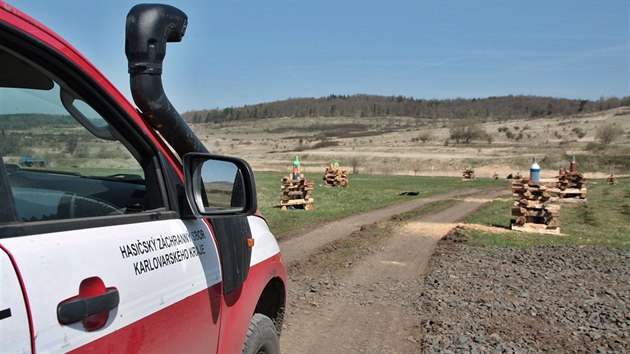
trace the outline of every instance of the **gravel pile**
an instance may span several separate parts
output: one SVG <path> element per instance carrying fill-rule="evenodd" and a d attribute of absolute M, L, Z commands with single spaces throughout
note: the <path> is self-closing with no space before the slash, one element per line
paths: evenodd
<path fill-rule="evenodd" d="M 518 249 L 468 246 L 455 229 L 439 243 L 432 259 L 418 300 L 413 303 L 421 318 L 420 352 L 427 353 L 519 353 L 544 352 L 581 353 L 615 353 L 630 352 L 630 252 L 616 249 L 545 246 L 529 249 Z"/>

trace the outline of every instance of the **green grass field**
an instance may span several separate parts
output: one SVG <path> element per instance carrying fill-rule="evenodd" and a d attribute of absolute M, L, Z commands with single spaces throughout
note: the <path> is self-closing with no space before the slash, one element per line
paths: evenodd
<path fill-rule="evenodd" d="M 308 230 L 321 224 L 355 214 L 415 198 L 424 198 L 458 189 L 477 187 L 505 186 L 506 194 L 466 219 L 466 223 L 504 228 L 505 232 L 487 232 L 465 229 L 471 244 L 482 245 L 495 245 L 517 247 L 531 247 L 545 244 L 612 247 L 630 249 L 630 178 L 621 178 L 616 186 L 608 186 L 605 180 L 593 180 L 588 182 L 587 202 L 581 204 L 563 203 L 560 213 L 561 235 L 540 234 L 509 231 L 513 200 L 509 182 L 505 180 L 494 181 L 489 179 L 480 179 L 464 182 L 460 178 L 450 177 L 426 177 L 371 175 L 350 175 L 348 188 L 322 186 L 319 180 L 315 180 L 314 199 L 314 211 L 306 211 L 299 209 L 282 211 L 279 207 L 281 174 L 269 172 L 256 172 L 259 209 L 267 219 L 273 232 L 279 239 Z M 421 210 L 409 212 L 400 216 L 400 220 L 412 219 L 424 214 L 439 211 L 452 205 L 454 200 L 447 200 L 430 204 Z M 420 196 L 399 196 L 404 191 L 420 191 Z"/>
<path fill-rule="evenodd" d="M 380 175 L 349 175 L 349 186 L 345 188 L 322 186 L 321 176 L 307 175 L 307 179 L 315 181 L 315 188 L 313 192 L 315 210 L 307 211 L 300 209 L 282 211 L 278 206 L 280 199 L 282 174 L 267 172 L 255 172 L 258 196 L 258 208 L 267 219 L 274 234 L 280 238 L 306 230 L 322 223 L 339 219 L 351 215 L 415 198 L 422 198 L 459 189 L 466 189 L 476 187 L 494 186 L 504 184 L 507 191 L 510 185 L 505 181 L 494 181 L 490 179 L 481 179 L 463 182 L 461 178 L 449 177 L 392 176 Z M 402 196 L 398 194 L 405 191 L 418 191 L 420 196 Z"/>
<path fill-rule="evenodd" d="M 630 178 L 622 178 L 617 185 L 608 186 L 605 180 L 597 180 L 589 181 L 587 185 L 588 191 L 586 203 L 577 204 L 569 203 L 561 203 L 560 218 L 560 227 L 561 235 L 540 234 L 508 231 L 510 224 L 510 212 L 513 203 L 511 195 L 508 194 L 501 200 L 490 203 L 487 207 L 466 219 L 466 223 L 493 226 L 507 229 L 505 233 L 490 233 L 471 230 L 466 230 L 467 235 L 473 244 L 482 244 L 518 247 L 530 247 L 547 244 L 587 246 L 600 246 L 630 249 L 630 193 Z"/>

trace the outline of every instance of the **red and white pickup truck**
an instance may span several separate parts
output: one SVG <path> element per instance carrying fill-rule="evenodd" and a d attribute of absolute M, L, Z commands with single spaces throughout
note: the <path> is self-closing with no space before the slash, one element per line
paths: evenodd
<path fill-rule="evenodd" d="M 80 53 L 48 28 L 6 3 L 0 2 L 0 351 L 13 353 L 60 352 L 162 352 L 279 353 L 279 334 L 285 309 L 287 282 L 286 270 L 276 241 L 257 209 L 253 170 L 242 159 L 210 154 L 173 107 L 162 89 L 161 73 L 167 42 L 181 41 L 188 23 L 185 13 L 168 5 L 136 5 L 127 16 L 125 51 L 128 59 L 132 95 L 137 109 Z M 18 159 L 25 154 L 50 158 L 51 163 L 44 168 L 19 166 Z"/>

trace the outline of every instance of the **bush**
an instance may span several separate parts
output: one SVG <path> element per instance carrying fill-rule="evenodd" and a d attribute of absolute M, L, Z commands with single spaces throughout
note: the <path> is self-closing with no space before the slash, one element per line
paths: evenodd
<path fill-rule="evenodd" d="M 323 140 L 325 141 L 321 141 L 315 144 L 310 148 L 315 149 L 328 147 L 337 146 L 340 144 L 336 141 L 328 140 Z"/>
<path fill-rule="evenodd" d="M 586 134 L 586 133 L 583 129 L 579 127 L 576 127 L 572 129 L 572 132 L 578 136 L 578 138 L 583 138 Z"/>
<path fill-rule="evenodd" d="M 603 147 L 598 143 L 596 142 L 588 142 L 586 146 L 586 150 L 591 151 L 603 150 L 602 149 Z"/>
<path fill-rule="evenodd" d="M 617 126 L 613 124 L 609 124 L 601 127 L 597 131 L 595 137 L 602 145 L 608 145 L 619 136 L 622 132 Z"/>
<path fill-rule="evenodd" d="M 412 142 L 416 142 L 421 141 L 422 143 L 426 143 L 427 141 L 431 140 L 431 132 L 427 131 L 424 131 L 417 137 L 412 138 L 411 140 Z"/>
<path fill-rule="evenodd" d="M 471 120 L 466 120 L 455 122 L 450 128 L 450 139 L 454 139 L 456 143 L 464 142 L 462 143 L 469 144 L 473 140 L 480 139 L 484 139 L 486 136 L 486 132 L 479 123 Z"/>
<path fill-rule="evenodd" d="M 19 136 L 9 135 L 2 135 L 0 138 L 0 155 L 6 156 L 7 155 L 17 155 L 25 153 L 27 151 L 23 151 L 23 140 Z"/>

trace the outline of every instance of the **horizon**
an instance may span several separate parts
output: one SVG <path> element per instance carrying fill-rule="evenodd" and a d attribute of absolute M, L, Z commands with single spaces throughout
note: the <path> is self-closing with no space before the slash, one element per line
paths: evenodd
<path fill-rule="evenodd" d="M 207 1 L 169 1 L 186 13 L 189 19 L 187 31 L 182 42 L 169 45 L 164 63 L 163 81 L 166 93 L 175 107 L 181 112 L 262 104 L 296 98 L 319 98 L 331 95 L 349 95 L 402 96 L 417 99 L 467 99 L 512 96 L 532 96 L 595 101 L 601 98 L 630 96 L 630 2 L 618 0 L 592 1 L 463 1 L 459 0 L 439 1 L 365 1 L 343 0 L 334 2 L 317 0 Z M 125 15 L 137 1 L 36 1 L 16 0 L 9 3 L 58 33 L 85 55 L 131 102 L 124 46 Z"/>

